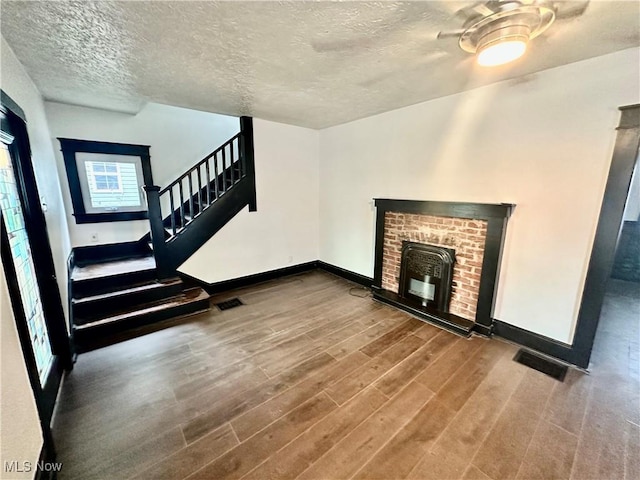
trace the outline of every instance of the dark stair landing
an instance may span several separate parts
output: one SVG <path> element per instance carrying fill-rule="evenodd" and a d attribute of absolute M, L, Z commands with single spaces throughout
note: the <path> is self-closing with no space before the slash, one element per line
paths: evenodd
<path fill-rule="evenodd" d="M 120 341 L 123 332 L 130 332 L 134 329 L 176 317 L 210 310 L 209 295 L 199 287 L 189 287 L 178 277 L 167 279 L 160 281 L 156 279 L 155 261 L 153 255 L 145 255 L 105 262 L 74 266 L 71 272 L 72 292 L 73 297 L 71 301 L 74 343 L 78 352 L 86 351 Z"/>

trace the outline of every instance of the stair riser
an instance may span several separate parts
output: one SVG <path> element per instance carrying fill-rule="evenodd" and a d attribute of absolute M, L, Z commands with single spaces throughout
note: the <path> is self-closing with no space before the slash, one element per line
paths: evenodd
<path fill-rule="evenodd" d="M 101 318 L 112 315 L 118 312 L 137 305 L 153 302 L 177 295 L 182 291 L 184 284 L 180 283 L 177 283 L 142 291 L 129 293 L 85 303 L 74 305 L 73 308 L 74 324 L 81 325 L 93 321 L 97 318 Z"/>
<path fill-rule="evenodd" d="M 73 261 L 75 266 L 83 266 L 110 261 L 114 261 L 133 258 L 138 256 L 143 257 L 149 255 L 149 250 L 145 243 L 146 242 L 137 241 L 133 242 L 127 242 L 112 244 L 106 244 L 78 247 L 73 248 Z"/>
<path fill-rule="evenodd" d="M 156 272 L 153 270 L 146 270 L 144 271 L 133 272 L 110 277 L 104 277 L 79 281 L 73 281 L 72 286 L 74 298 L 80 298 L 114 292 L 120 290 L 126 289 L 138 284 L 154 280 L 156 277 Z"/>
<path fill-rule="evenodd" d="M 123 339 L 116 337 L 133 329 L 157 323 L 162 321 L 181 316 L 210 310 L 209 299 L 195 301 L 156 312 L 152 312 L 148 314 L 139 316 L 132 319 L 125 319 L 120 321 L 81 330 L 74 330 L 74 342 L 79 353 L 88 351 L 115 343 Z"/>

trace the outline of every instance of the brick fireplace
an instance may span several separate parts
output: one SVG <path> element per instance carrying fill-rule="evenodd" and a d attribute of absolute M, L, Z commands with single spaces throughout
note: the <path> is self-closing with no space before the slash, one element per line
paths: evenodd
<path fill-rule="evenodd" d="M 472 330 L 485 334 L 490 334 L 500 259 L 507 220 L 513 208 L 511 204 L 482 204 L 376 199 L 377 216 L 376 225 L 376 252 L 374 286 L 374 296 L 377 300 L 394 305 L 418 316 L 442 325 L 459 333 L 469 334 Z M 410 242 L 435 247 L 443 247 L 455 252 L 451 293 L 447 311 L 440 311 L 420 304 L 404 295 L 400 287 L 402 247 Z"/>
<path fill-rule="evenodd" d="M 456 259 L 453 269 L 453 284 L 449 312 L 472 321 L 475 319 L 487 226 L 487 220 L 465 219 L 427 215 L 408 214 L 397 212 L 385 212 L 382 288 L 399 293 L 400 257 L 403 241 L 408 241 L 455 249 Z"/>

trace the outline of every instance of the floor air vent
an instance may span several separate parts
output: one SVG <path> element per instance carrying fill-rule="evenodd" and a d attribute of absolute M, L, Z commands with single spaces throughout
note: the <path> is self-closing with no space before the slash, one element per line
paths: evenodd
<path fill-rule="evenodd" d="M 563 383 L 568 367 L 551 361 L 522 349 L 520 349 L 515 355 L 513 360 L 517 362 L 541 372 Z"/>
<path fill-rule="evenodd" d="M 214 304 L 221 310 L 226 310 L 237 307 L 243 305 L 242 301 L 238 298 L 234 298 L 218 303 Z"/>

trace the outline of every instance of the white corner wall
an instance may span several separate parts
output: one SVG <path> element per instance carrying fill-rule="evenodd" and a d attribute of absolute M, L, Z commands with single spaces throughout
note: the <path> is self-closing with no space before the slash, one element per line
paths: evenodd
<path fill-rule="evenodd" d="M 209 283 L 217 282 L 317 260 L 319 231 L 318 220 L 318 200 L 319 196 L 318 179 L 318 131 L 258 119 L 254 119 L 254 138 L 257 202 L 257 212 L 249 212 L 246 208 L 235 217 L 186 262 L 180 267 L 180 271 Z"/>
<path fill-rule="evenodd" d="M 33 466 L 38 461 L 43 442 L 38 414 L 25 363 L 23 358 L 6 282 L 3 269 L 0 262 L 0 421 L 0 479 L 30 479 L 34 477 L 34 472 L 19 473 L 15 472 L 5 472 L 5 462 L 17 461 L 21 465 L 25 462 L 30 462 Z"/>
<path fill-rule="evenodd" d="M 64 309 L 67 315 L 67 280 L 66 261 L 71 250 L 68 227 L 54 153 L 51 145 L 49 127 L 45 113 L 43 100 L 35 85 L 4 39 L 1 38 L 1 57 L 0 82 L 2 90 L 14 100 L 24 111 L 27 122 L 27 127 L 32 153 L 32 160 L 39 192 L 42 202 L 46 204 L 45 217 L 54 261 L 55 269 Z"/>
<path fill-rule="evenodd" d="M 149 145 L 154 183 L 162 188 L 234 135 L 239 132 L 239 118 L 153 103 L 149 103 L 136 115 L 50 102 L 44 102 L 51 132 L 49 141 L 54 147 L 67 215 L 72 246 L 125 242 L 138 240 L 150 230 L 148 220 L 87 224 L 75 224 L 64 162 L 60 149 L 58 137 L 110 142 Z M 98 242 L 92 242 L 92 234 L 97 234 Z"/>
<path fill-rule="evenodd" d="M 371 198 L 387 198 L 494 203 L 503 202 L 517 204 L 508 226 L 495 312 L 496 319 L 567 343 L 571 342 L 616 133 L 619 106 L 638 103 L 640 94 L 640 49 L 634 48 L 468 91 L 323 130 L 320 134 L 320 260 L 372 277 L 375 215 Z"/>

